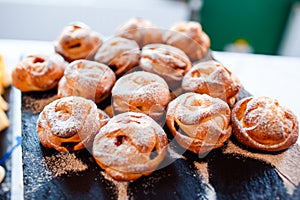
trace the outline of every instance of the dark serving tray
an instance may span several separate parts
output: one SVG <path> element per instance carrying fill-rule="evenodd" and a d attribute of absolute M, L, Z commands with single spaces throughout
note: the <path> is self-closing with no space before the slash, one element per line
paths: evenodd
<path fill-rule="evenodd" d="M 45 162 L 45 158 L 59 157 L 59 153 L 54 150 L 42 147 L 37 137 L 36 126 L 38 114 L 31 111 L 25 104 L 25 99 L 28 104 L 28 98 L 35 100 L 40 100 L 55 95 L 56 91 L 54 90 L 47 93 L 22 93 L 22 132 L 23 140 L 22 149 L 23 153 L 24 193 L 24 199 L 119 199 L 123 197 L 130 199 L 162 199 L 166 200 L 170 199 L 184 199 L 188 200 L 195 199 L 300 199 L 300 188 L 298 184 L 292 194 L 288 193 L 287 188 L 282 178 L 273 165 L 254 157 L 249 157 L 234 152 L 232 153 L 225 152 L 229 145 L 226 145 L 222 148 L 211 151 L 208 155 L 202 158 L 194 154 L 187 151 L 181 156 L 169 165 L 154 172 L 150 176 L 144 177 L 132 182 L 123 184 L 110 180 L 100 167 L 96 163 L 88 150 L 81 150 L 71 154 L 85 166 L 87 166 L 85 170 L 74 172 L 70 171 L 57 176 L 57 170 Z M 175 153 L 169 152 L 165 160 L 174 159 L 174 155 L 180 147 L 175 143 L 173 144 L 178 148 L 174 148 Z M 239 99 L 250 95 L 249 93 L 243 89 L 239 94 Z M 239 146 L 231 137 L 229 144 Z M 166 127 L 164 127 L 171 141 L 172 138 Z"/>

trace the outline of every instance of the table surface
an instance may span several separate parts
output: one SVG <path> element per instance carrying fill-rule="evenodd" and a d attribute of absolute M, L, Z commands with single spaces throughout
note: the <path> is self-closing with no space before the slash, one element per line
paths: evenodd
<path fill-rule="evenodd" d="M 214 58 L 222 63 L 240 79 L 246 90 L 257 96 L 268 96 L 276 99 L 282 104 L 292 109 L 300 120 L 300 107 L 298 91 L 300 91 L 300 79 L 299 75 L 300 69 L 300 58 L 294 57 L 273 56 L 265 55 L 243 54 L 239 53 L 217 52 L 213 51 L 212 54 Z M 48 54 L 53 52 L 53 42 L 41 41 L 9 40 L 0 40 L 0 54 L 2 54 L 8 67 L 11 68 L 15 66 L 22 56 L 30 54 Z M 12 192 L 11 199 L 19 199 L 23 197 L 22 188 L 22 181 L 20 173 L 12 173 Z M 12 154 L 12 169 L 22 169 L 22 155 L 20 147 Z M 17 131 L 13 136 L 21 135 L 21 131 Z M 16 123 L 21 116 L 16 113 Z M 13 122 L 11 126 L 21 126 Z M 18 97 L 19 93 L 15 95 Z"/>

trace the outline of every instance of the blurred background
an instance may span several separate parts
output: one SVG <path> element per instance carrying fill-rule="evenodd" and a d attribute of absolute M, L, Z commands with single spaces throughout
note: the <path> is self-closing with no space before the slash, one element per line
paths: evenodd
<path fill-rule="evenodd" d="M 294 0 L 207 0 L 110 0 L 110 1 L 98 0 L 0 0 L 0 39 L 12 39 L 41 40 L 52 41 L 56 38 L 64 26 L 73 21 L 80 21 L 84 22 L 103 35 L 108 37 L 113 34 L 117 27 L 122 24 L 128 19 L 132 17 L 140 17 L 151 20 L 155 24 L 160 27 L 166 29 L 176 22 L 183 20 L 192 20 L 199 21 L 202 25 L 204 31 L 211 37 L 211 46 L 212 50 L 223 51 L 229 51 L 275 55 L 300 56 L 300 12 L 300 0 Z"/>

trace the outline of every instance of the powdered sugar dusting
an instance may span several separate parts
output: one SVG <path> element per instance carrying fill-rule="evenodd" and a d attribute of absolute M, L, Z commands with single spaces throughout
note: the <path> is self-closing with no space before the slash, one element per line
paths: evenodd
<path fill-rule="evenodd" d="M 152 119 L 146 115 L 139 113 L 134 113 L 130 112 L 117 115 L 110 120 L 107 125 L 102 128 L 99 134 L 95 137 L 93 149 L 93 155 L 97 160 L 105 165 L 121 172 L 130 173 L 141 173 L 154 170 L 162 160 L 166 153 L 167 139 L 166 135 L 161 127 Z M 149 158 L 153 150 L 156 152 L 155 158 Z"/>
<path fill-rule="evenodd" d="M 59 153 L 51 156 L 45 156 L 42 161 L 46 167 L 50 170 L 55 177 L 57 177 L 70 173 L 76 173 L 84 171 L 88 169 L 88 166 L 80 160 L 78 159 L 74 153 Z"/>
<path fill-rule="evenodd" d="M 246 100 L 244 101 L 248 101 L 243 117 L 239 123 L 242 123 L 245 132 L 251 141 L 259 146 L 271 146 L 273 145 L 278 147 L 285 144 L 288 140 L 295 140 L 296 143 L 296 138 L 293 134 L 298 134 L 298 124 L 297 120 L 295 116 L 290 110 L 285 107 L 281 106 L 277 101 L 267 97 L 254 97 L 256 98 L 249 97 L 250 101 Z"/>
<path fill-rule="evenodd" d="M 89 35 L 91 31 L 90 27 L 87 25 L 83 23 L 77 22 L 75 22 L 69 25 L 64 28 L 63 33 L 64 33 L 75 39 L 78 39 L 83 38 Z"/>
<path fill-rule="evenodd" d="M 129 183 L 124 181 L 117 181 L 115 180 L 105 172 L 103 170 L 101 173 L 105 179 L 111 182 L 116 186 L 118 194 L 117 194 L 118 196 L 118 200 L 125 200 L 129 199 L 127 192 L 128 187 Z"/>
<path fill-rule="evenodd" d="M 130 57 L 127 57 L 127 59 L 130 59 L 130 63 L 134 62 L 138 62 L 136 58 L 140 58 L 135 56 L 135 55 L 139 55 L 140 52 L 138 44 L 133 40 L 129 40 L 125 38 L 117 37 L 113 37 L 113 38 L 106 40 L 103 44 L 98 50 L 95 56 L 95 60 L 101 63 L 104 63 L 108 65 L 115 59 L 121 59 L 122 55 L 132 54 L 134 56 Z"/>
<path fill-rule="evenodd" d="M 169 104 L 168 111 L 169 115 L 173 116 L 178 119 L 183 123 L 188 125 L 192 125 L 197 124 L 203 119 L 209 116 L 214 116 L 217 114 L 224 115 L 228 118 L 226 123 L 229 124 L 230 111 L 228 105 L 224 102 L 219 99 L 211 97 L 205 94 L 203 95 L 195 93 L 186 93 L 181 95 L 174 100 Z"/>
<path fill-rule="evenodd" d="M 182 154 L 177 153 L 176 151 L 169 147 L 168 150 L 168 152 L 171 158 L 176 159 L 182 159 L 186 160 L 186 156 L 185 158 Z"/>
<path fill-rule="evenodd" d="M 73 136 L 68 134 L 74 134 L 79 132 L 81 128 L 84 123 L 83 122 L 86 117 L 89 113 L 91 106 L 97 114 L 97 110 L 95 105 L 89 101 L 79 97 L 66 97 L 57 100 L 46 106 L 44 110 L 41 114 L 45 119 L 51 128 L 54 134 L 60 136 L 64 137 L 68 137 Z"/>
<path fill-rule="evenodd" d="M 56 149 L 59 151 L 70 151 L 66 147 L 61 145 L 61 144 L 65 138 L 73 139 L 71 141 L 79 143 L 75 147 L 74 145 L 74 149 L 78 148 L 80 149 L 84 147 L 83 145 L 90 146 L 91 142 L 94 137 L 98 132 L 100 128 L 100 122 L 98 109 L 96 105 L 93 101 L 80 97 L 71 96 L 58 99 L 46 106 L 39 116 L 37 123 L 37 131 L 39 134 L 39 138 L 42 144 L 47 147 L 51 147 Z M 59 137 L 60 139 L 55 138 Z"/>
<path fill-rule="evenodd" d="M 176 81 L 180 81 L 185 73 L 192 67 L 191 63 L 189 59 L 184 52 L 177 48 L 172 46 L 161 44 L 151 44 L 143 47 L 141 54 L 140 64 L 141 68 L 147 71 L 155 73 L 165 78 L 168 83 L 172 80 Z"/>
<path fill-rule="evenodd" d="M 209 83 L 212 82 L 217 84 L 224 85 L 224 84 L 220 76 L 219 77 L 215 75 L 216 73 L 215 61 L 209 61 L 205 62 L 202 62 L 196 65 L 194 65 L 192 69 L 187 73 L 183 79 L 182 85 L 184 89 L 191 91 L 195 91 L 198 87 L 205 87 L 205 82 Z"/>
<path fill-rule="evenodd" d="M 202 26 L 199 22 L 185 21 L 181 21 L 183 22 L 178 22 L 171 27 L 169 31 L 167 31 L 164 35 L 164 41 L 165 43 L 176 47 L 181 49 L 182 50 L 189 56 L 191 60 L 198 60 L 202 58 L 207 52 L 210 46 L 210 40 L 206 33 L 202 30 Z"/>
<path fill-rule="evenodd" d="M 202 94 L 204 93 L 210 95 L 210 96 L 219 98 L 227 102 L 239 92 L 241 85 L 239 81 L 222 65 L 215 61 L 207 61 L 205 62 L 201 62 L 194 66 L 184 77 L 182 81 L 182 88 L 186 91 L 196 92 Z"/>
<path fill-rule="evenodd" d="M 169 89 L 167 83 L 163 79 L 156 75 L 148 72 L 139 71 L 128 74 L 120 78 L 116 83 L 112 90 L 113 103 L 113 107 L 121 112 L 133 111 L 137 112 L 141 112 L 145 111 L 145 114 L 152 111 L 161 113 L 164 111 L 164 107 L 168 104 L 170 100 L 170 96 Z"/>
<path fill-rule="evenodd" d="M 176 139 L 180 144 L 182 146 L 196 153 L 203 154 L 215 148 L 222 146 L 225 141 L 230 137 L 232 128 L 230 124 L 230 110 L 228 105 L 223 101 L 219 99 L 211 97 L 205 94 L 203 95 L 195 93 L 185 93 L 178 97 L 169 104 L 167 114 L 167 123 L 173 134 L 176 135 Z"/>
<path fill-rule="evenodd" d="M 77 60 L 68 65 L 66 68 L 63 79 L 65 81 L 62 83 L 68 86 L 63 86 L 58 88 L 58 93 L 63 95 L 72 96 L 72 95 L 77 96 L 81 96 L 92 100 L 98 103 L 101 99 L 101 95 L 108 95 L 112 87 L 115 82 L 116 78 L 114 73 L 107 65 L 92 61 L 84 60 Z M 69 90 L 65 90 L 64 88 L 69 88 Z"/>
<path fill-rule="evenodd" d="M 60 176 L 82 172 L 88 169 L 88 166 L 76 157 L 76 155 L 72 153 L 62 153 L 54 154 L 50 156 L 46 156 L 40 161 L 34 153 L 28 152 L 23 152 L 24 159 L 29 160 L 35 165 L 33 166 L 27 166 L 27 170 L 26 177 L 27 181 L 30 183 L 30 187 L 27 187 L 27 194 L 33 193 L 37 191 L 45 186 L 45 182 L 49 182 L 56 177 L 60 177 Z"/>
<path fill-rule="evenodd" d="M 23 106 L 27 109 L 28 109 L 34 114 L 42 112 L 45 106 L 49 104 L 58 98 L 57 95 L 55 95 L 50 97 L 41 99 L 35 99 L 29 96 L 24 96 L 23 99 Z"/>
<path fill-rule="evenodd" d="M 162 34 L 160 30 L 153 25 L 151 21 L 140 18 L 132 18 L 128 20 L 121 26 L 120 26 L 116 32 L 116 35 L 129 39 L 135 40 L 139 45 L 141 47 L 142 47 L 147 44 L 154 43 L 162 43 Z"/>
<path fill-rule="evenodd" d="M 64 56 L 68 61 L 72 61 L 80 59 L 85 59 L 93 57 L 94 54 L 97 49 L 101 46 L 102 42 L 100 34 L 96 32 L 91 30 L 90 27 L 85 24 L 81 22 L 75 22 L 71 24 L 70 24 L 64 28 L 58 38 L 55 42 L 55 51 Z"/>

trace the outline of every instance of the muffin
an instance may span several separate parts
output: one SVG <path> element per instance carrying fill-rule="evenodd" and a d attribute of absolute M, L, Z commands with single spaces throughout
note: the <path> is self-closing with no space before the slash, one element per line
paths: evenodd
<path fill-rule="evenodd" d="M 94 31 L 87 25 L 81 22 L 75 22 L 65 26 L 57 39 L 54 43 L 55 51 L 59 54 L 63 56 L 66 61 L 71 62 L 75 60 L 82 59 L 93 59 L 94 56 L 99 47 L 102 45 L 102 40 L 100 34 Z"/>
<path fill-rule="evenodd" d="M 131 111 L 132 112 L 140 112 L 150 116 L 151 117 L 156 120 L 158 120 L 163 117 L 166 107 L 170 100 L 170 95 L 168 86 L 166 82 L 160 77 L 154 74 L 147 72 L 142 71 L 138 71 L 126 75 L 118 79 L 112 90 L 112 104 L 115 114 L 117 114 Z"/>

